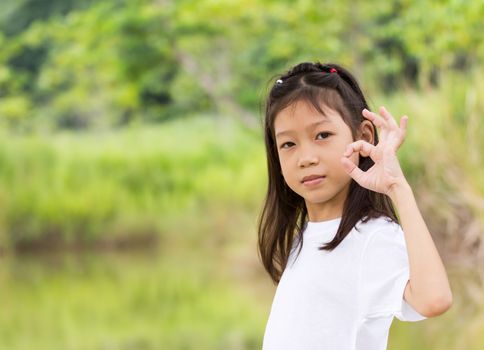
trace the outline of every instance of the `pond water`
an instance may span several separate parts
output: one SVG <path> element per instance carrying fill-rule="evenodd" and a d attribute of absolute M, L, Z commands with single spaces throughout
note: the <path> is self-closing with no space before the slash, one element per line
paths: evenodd
<path fill-rule="evenodd" d="M 5 256 L 0 259 L 0 298 L 2 305 L 0 316 L 0 349 L 237 349 L 260 349 L 265 325 L 275 288 L 258 263 L 255 250 L 239 247 L 216 253 L 206 247 L 181 247 L 164 250 L 156 249 L 131 253 L 97 253 Z M 404 323 L 395 319 L 390 332 L 389 350 L 412 349 L 484 349 L 484 315 L 479 307 L 482 296 L 482 274 L 475 268 L 449 270 L 454 294 L 454 306 L 443 316 L 415 323 Z"/>

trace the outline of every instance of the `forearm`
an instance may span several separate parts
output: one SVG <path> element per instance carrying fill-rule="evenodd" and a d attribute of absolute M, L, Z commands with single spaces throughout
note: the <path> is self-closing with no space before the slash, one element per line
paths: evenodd
<path fill-rule="evenodd" d="M 449 308 L 452 302 L 452 294 L 446 272 L 445 268 L 429 231 L 419 210 L 412 190 L 408 182 L 393 186 L 392 191 L 389 195 L 395 205 L 399 215 L 406 242 L 409 261 L 410 279 L 410 292 L 412 301 L 420 306 L 420 309 L 431 310 L 430 313 L 440 314 Z"/>

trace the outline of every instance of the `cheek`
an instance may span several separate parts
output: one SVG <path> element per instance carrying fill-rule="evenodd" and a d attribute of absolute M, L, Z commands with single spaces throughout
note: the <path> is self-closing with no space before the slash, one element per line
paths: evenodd
<path fill-rule="evenodd" d="M 279 160 L 279 162 L 283 178 L 288 182 L 288 181 L 291 182 L 291 180 L 294 176 L 292 169 L 291 162 L 291 160 L 287 157 L 280 157 Z"/>
<path fill-rule="evenodd" d="M 287 154 L 278 153 L 279 161 L 279 162 L 281 169 L 287 168 L 290 166 L 291 160 L 290 156 Z"/>
<path fill-rule="evenodd" d="M 283 174 L 286 172 L 287 164 L 287 159 L 286 159 L 279 154 L 279 163 L 281 170 Z"/>
<path fill-rule="evenodd" d="M 290 168 L 287 163 L 281 162 L 280 167 L 281 165 L 281 170 L 283 177 L 287 179 L 289 176 L 290 178 L 291 171 L 288 169 Z"/>

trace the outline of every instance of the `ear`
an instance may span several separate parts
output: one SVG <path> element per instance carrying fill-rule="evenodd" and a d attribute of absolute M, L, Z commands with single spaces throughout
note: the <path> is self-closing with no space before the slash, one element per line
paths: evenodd
<path fill-rule="evenodd" d="M 368 120 L 364 120 L 360 125 L 359 132 L 358 134 L 359 138 L 371 144 L 374 144 L 375 139 L 374 128 L 373 124 Z"/>

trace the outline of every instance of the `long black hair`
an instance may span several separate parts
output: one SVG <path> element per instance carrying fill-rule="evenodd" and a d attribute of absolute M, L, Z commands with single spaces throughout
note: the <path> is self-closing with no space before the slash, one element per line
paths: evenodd
<path fill-rule="evenodd" d="M 354 141 L 363 118 L 361 113 L 364 108 L 370 110 L 363 94 L 356 80 L 351 73 L 340 65 L 329 63 L 325 64 L 305 62 L 295 66 L 285 73 L 277 77 L 276 83 L 272 86 L 265 103 L 264 133 L 268 171 L 268 186 L 263 208 L 258 221 L 258 251 L 264 267 L 277 285 L 285 267 L 296 239 L 302 244 L 303 233 L 308 217 L 304 199 L 288 187 L 282 174 L 274 133 L 274 121 L 280 111 L 298 101 L 306 101 L 323 115 L 322 104 L 338 112 L 350 129 Z M 369 190 L 351 180 L 348 196 L 345 201 L 340 224 L 334 239 L 318 249 L 331 251 L 337 247 L 359 221 L 365 222 L 372 218 L 384 216 L 398 223 L 397 216 L 389 196 Z M 371 158 L 359 156 L 359 169 L 368 170 L 374 163 Z M 374 145 L 378 143 L 377 128 L 373 125 L 374 136 Z"/>

